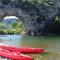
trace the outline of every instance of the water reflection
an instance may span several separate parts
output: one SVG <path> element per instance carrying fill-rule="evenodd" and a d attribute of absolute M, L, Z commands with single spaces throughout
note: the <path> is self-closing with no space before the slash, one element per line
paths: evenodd
<path fill-rule="evenodd" d="M 22 36 L 19 35 L 2 35 L 2 36 L 0 36 L 0 43 L 4 43 L 6 45 L 18 46 L 18 42 L 20 42 L 22 38 Z M 19 44 L 20 44 L 20 43 Z"/>
<path fill-rule="evenodd" d="M 41 47 L 46 49 L 46 51 L 47 49 L 49 53 L 47 54 L 35 54 L 37 55 L 33 54 L 30 56 L 32 56 L 36 59 L 33 60 L 60 60 L 60 37 L 56 37 L 42 36 L 41 37 L 35 36 L 36 37 L 30 36 L 25 36 L 23 37 L 19 35 L 2 35 L 4 36 L 0 36 L 0 43 L 5 43 L 3 44 L 8 45 L 20 47 L 37 47 L 35 48 Z M 29 53 L 29 55 L 30 55 L 30 54 Z"/>

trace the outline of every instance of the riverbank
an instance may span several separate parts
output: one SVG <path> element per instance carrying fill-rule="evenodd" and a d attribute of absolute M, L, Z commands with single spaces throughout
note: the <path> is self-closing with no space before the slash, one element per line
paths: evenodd
<path fill-rule="evenodd" d="M 22 39 L 19 38 L 19 40 L 18 40 L 18 37 L 17 38 L 15 37 L 13 38 L 13 36 L 12 37 L 13 39 L 11 40 L 8 39 L 6 40 L 6 37 L 4 39 L 0 40 L 0 43 L 4 44 L 3 43 L 7 45 L 10 45 L 10 46 L 17 46 L 17 47 L 35 47 L 35 48 L 39 48 L 40 47 L 40 48 L 43 48 L 46 49 L 48 52 L 47 54 L 36 54 L 36 55 L 35 54 L 28 54 L 34 57 L 34 60 L 60 60 L 60 36 L 23 36 Z M 9 37 L 10 38 L 10 37 Z M 15 39 L 16 38 L 16 39 Z"/>

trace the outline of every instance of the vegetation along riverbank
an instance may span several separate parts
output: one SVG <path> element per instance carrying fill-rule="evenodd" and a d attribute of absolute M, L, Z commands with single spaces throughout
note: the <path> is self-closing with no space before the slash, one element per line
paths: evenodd
<path fill-rule="evenodd" d="M 23 25 L 24 23 L 26 27 L 29 35 L 49 35 L 47 34 L 54 35 L 60 35 L 60 13 L 59 15 L 60 11 L 60 1 L 58 0 L 30 0 L 32 1 L 28 0 L 0 0 L 0 20 L 2 21 L 5 16 L 16 16 L 20 19 L 19 20 L 23 22 Z M 10 30 L 12 31 L 15 29 Z"/>

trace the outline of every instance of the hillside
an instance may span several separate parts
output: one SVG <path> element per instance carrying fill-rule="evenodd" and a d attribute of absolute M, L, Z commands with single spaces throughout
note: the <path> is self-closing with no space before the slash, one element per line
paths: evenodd
<path fill-rule="evenodd" d="M 52 3 L 51 1 L 48 3 L 44 2 L 42 3 L 38 3 L 37 0 L 32 2 L 30 2 L 26 0 L 25 1 L 21 0 L 15 0 L 17 1 L 13 0 L 14 1 L 8 0 L 10 1 L 6 0 L 7 1 L 3 0 L 0 0 L 0 17 L 1 21 L 5 16 L 16 16 L 22 21 L 25 23 L 27 28 L 29 32 L 29 34 L 34 35 L 40 35 L 44 34 L 44 30 L 46 33 L 46 28 L 48 29 L 48 33 L 47 31 L 48 34 L 49 32 L 50 27 L 49 30 L 47 27 L 50 26 L 49 27 L 51 26 L 51 22 L 55 22 L 54 21 L 55 16 L 58 16 L 60 11 L 59 12 L 60 6 L 60 1 L 58 0 L 52 0 Z M 52 25 L 56 26 L 54 24 L 56 23 L 52 24 Z M 53 30 L 56 28 L 54 26 L 54 29 Z M 51 32 L 53 33 L 53 31 Z"/>

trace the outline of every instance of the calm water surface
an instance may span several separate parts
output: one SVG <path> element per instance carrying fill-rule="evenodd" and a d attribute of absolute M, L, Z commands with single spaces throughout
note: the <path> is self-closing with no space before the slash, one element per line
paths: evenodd
<path fill-rule="evenodd" d="M 34 58 L 34 60 L 60 60 L 60 36 L 33 36 L 35 37 L 31 36 L 26 36 L 12 35 L 2 35 L 4 36 L 0 36 L 0 43 L 2 44 L 14 46 L 21 47 L 37 47 L 35 48 L 41 47 L 46 49 L 49 53 L 45 54 L 35 54 L 37 55 L 33 54 L 29 54 L 32 55 Z"/>

